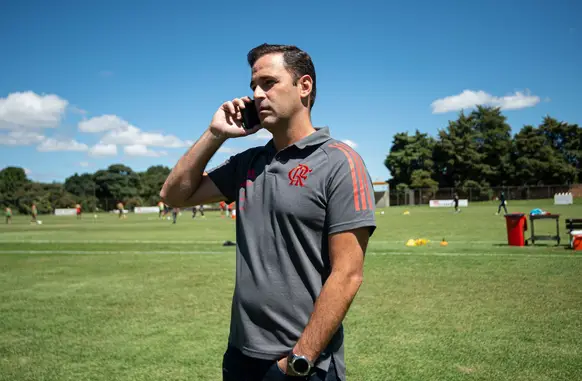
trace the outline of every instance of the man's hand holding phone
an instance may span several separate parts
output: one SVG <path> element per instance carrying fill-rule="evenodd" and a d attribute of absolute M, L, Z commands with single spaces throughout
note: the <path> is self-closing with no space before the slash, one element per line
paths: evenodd
<path fill-rule="evenodd" d="M 261 127 L 253 100 L 247 97 L 233 99 L 222 104 L 213 117 L 209 127 L 210 132 L 217 138 L 223 139 L 247 136 L 256 133 Z M 257 123 L 252 126 L 245 125 Z"/>

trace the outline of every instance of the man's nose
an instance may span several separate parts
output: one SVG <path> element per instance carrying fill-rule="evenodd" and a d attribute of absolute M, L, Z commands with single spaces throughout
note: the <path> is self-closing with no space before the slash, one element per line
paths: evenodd
<path fill-rule="evenodd" d="M 253 95 L 255 99 L 264 99 L 265 97 L 265 93 L 261 87 L 260 86 L 256 86 L 254 90 Z"/>

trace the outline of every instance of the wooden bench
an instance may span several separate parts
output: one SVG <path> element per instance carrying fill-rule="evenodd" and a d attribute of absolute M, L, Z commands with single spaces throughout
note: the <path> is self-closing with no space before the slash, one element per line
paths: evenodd
<path fill-rule="evenodd" d="M 571 231 L 576 230 L 582 230 L 582 219 L 566 219 L 566 229 L 568 233 L 569 235 Z"/>

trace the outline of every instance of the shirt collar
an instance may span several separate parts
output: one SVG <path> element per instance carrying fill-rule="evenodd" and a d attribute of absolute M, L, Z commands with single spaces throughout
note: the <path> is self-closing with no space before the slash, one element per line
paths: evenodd
<path fill-rule="evenodd" d="M 285 149 L 289 148 L 290 146 L 294 146 L 299 149 L 303 149 L 310 146 L 322 144 L 323 143 L 330 139 L 329 127 L 315 127 L 316 131 L 300 140 L 291 145 Z M 272 139 L 264 146 L 270 150 L 275 150 L 273 139 Z"/>

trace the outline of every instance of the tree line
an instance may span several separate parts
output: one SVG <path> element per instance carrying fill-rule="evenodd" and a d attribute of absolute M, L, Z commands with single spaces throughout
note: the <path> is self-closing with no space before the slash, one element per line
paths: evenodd
<path fill-rule="evenodd" d="M 480 106 L 467 115 L 463 112 L 445 128 L 438 131 L 436 138 L 417 131 L 412 135 L 406 132 L 395 134 L 385 164 L 393 177 L 389 180 L 392 190 L 403 191 L 412 188 L 454 188 L 479 192 L 490 192 L 491 187 L 530 185 L 561 185 L 582 181 L 582 128 L 575 124 L 571 124 L 546 116 L 538 126 L 524 125 L 519 132 L 512 136 L 511 129 L 499 108 Z M 154 206 L 160 201 L 159 192 L 170 171 L 168 167 L 159 165 L 149 167 L 145 172 L 136 172 L 124 164 L 114 164 L 93 173 L 74 174 L 61 183 L 40 183 L 28 179 L 24 169 L 19 167 L 6 167 L 0 171 L 0 207 L 11 207 L 14 212 L 29 213 L 32 203 L 36 204 L 40 213 L 50 213 L 57 208 L 73 208 L 78 202 L 85 211 L 112 210 L 118 201 L 124 202 L 125 207 L 131 209 L 136 206 Z"/>
<path fill-rule="evenodd" d="M 446 128 L 439 129 L 436 138 L 417 130 L 413 135 L 406 132 L 394 134 L 392 145 L 384 163 L 392 175 L 389 181 L 392 190 L 403 191 L 412 188 L 456 188 L 464 191 L 468 189 L 487 192 L 493 187 L 536 185 L 562 185 L 575 183 L 582 180 L 582 128 L 575 124 L 571 124 L 546 116 L 538 126 L 526 125 L 513 136 L 510 126 L 499 108 L 479 106 L 469 114 L 460 111 L 457 120 L 451 120 Z"/>
<path fill-rule="evenodd" d="M 120 164 L 112 164 L 108 168 L 99 170 L 94 173 L 75 174 L 69 177 L 62 183 L 40 183 L 28 179 L 24 169 L 19 167 L 7 167 L 0 171 L 0 204 L 2 208 L 9 207 L 15 212 L 26 214 L 30 213 L 32 202 L 36 204 L 39 213 L 51 213 L 58 208 L 73 208 L 77 203 L 81 204 L 84 211 L 105 211 L 113 209 L 119 200 L 123 202 L 126 208 L 131 209 L 137 206 L 154 206 L 160 201 L 159 193 L 165 180 L 170 172 L 170 168 L 163 166 L 152 166 L 143 172 L 136 172 L 126 165 Z"/>

